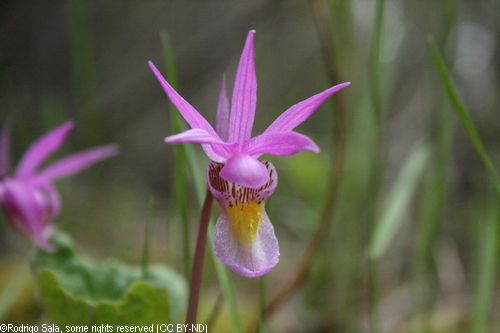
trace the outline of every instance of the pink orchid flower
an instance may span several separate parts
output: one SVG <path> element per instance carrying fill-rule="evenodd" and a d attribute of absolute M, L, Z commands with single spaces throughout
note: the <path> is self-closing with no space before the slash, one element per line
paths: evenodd
<path fill-rule="evenodd" d="M 52 220 L 60 213 L 60 197 L 53 184 L 54 180 L 72 175 L 81 171 L 100 161 L 117 153 L 117 147 L 113 145 L 104 146 L 90 149 L 70 155 L 51 164 L 40 171 L 37 170 L 41 163 L 53 152 L 61 146 L 67 135 L 74 126 L 72 122 L 67 122 L 44 135 L 34 142 L 24 154 L 14 174 L 8 175 L 9 159 L 9 143 L 8 126 L 4 126 L 0 135 L 0 204 L 2 205 L 8 221 L 16 231 L 35 242 L 37 246 L 47 251 L 51 251 L 52 247 L 49 240 L 53 232 Z"/>
<path fill-rule="evenodd" d="M 274 191 L 277 185 L 277 172 L 270 162 L 257 159 L 263 154 L 267 154 L 280 156 L 293 155 L 303 150 L 307 150 L 318 153 L 320 148 L 308 137 L 293 130 L 311 116 L 314 111 L 331 95 L 348 86 L 349 82 L 336 85 L 292 106 L 283 113 L 260 135 L 252 137 L 251 133 L 255 115 L 257 86 L 253 46 L 255 30 L 248 33 L 237 71 L 230 106 L 226 93 L 224 78 L 217 107 L 216 130 L 212 127 L 206 119 L 171 87 L 151 61 L 149 65 L 168 97 L 192 129 L 179 134 L 167 137 L 165 141 L 172 144 L 183 143 L 201 144 L 206 154 L 213 161 L 207 169 L 207 181 L 209 189 L 221 206 L 221 214 L 216 224 L 215 251 L 220 260 L 235 272 L 247 277 L 261 276 L 269 272 L 279 261 L 279 246 L 273 227 L 264 209 L 265 201 Z"/>

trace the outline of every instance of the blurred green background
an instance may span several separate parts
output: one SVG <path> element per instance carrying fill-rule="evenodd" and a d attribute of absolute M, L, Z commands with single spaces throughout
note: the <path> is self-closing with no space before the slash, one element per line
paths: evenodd
<path fill-rule="evenodd" d="M 332 97 L 343 101 L 346 158 L 339 195 L 329 232 L 314 261 L 304 286 L 264 325 L 267 332 L 500 332 L 500 280 L 495 273 L 500 263 L 498 200 L 486 171 L 452 109 L 430 57 L 426 43 L 431 34 L 440 49 L 494 165 L 500 166 L 499 80 L 500 76 L 500 0 L 431 1 L 357 0 L 301 1 L 297 0 L 129 1 L 95 1 L 85 0 L 49 1 L 1 0 L 0 9 L 0 121 L 11 115 L 13 161 L 17 161 L 26 147 L 38 136 L 70 118 L 78 125 L 59 155 L 91 146 L 114 142 L 121 146 L 121 154 L 57 185 L 63 197 L 63 211 L 55 224 L 73 237 L 81 251 L 98 259 L 113 257 L 135 264 L 141 261 L 146 221 L 152 222 L 151 261 L 168 264 L 184 273 L 180 215 L 174 192 L 174 149 L 162 142 L 172 131 L 169 102 L 146 65 L 150 59 L 165 72 L 161 33 L 168 38 L 174 56 L 179 92 L 212 122 L 215 117 L 216 98 L 222 73 L 226 71 L 230 87 L 247 30 L 256 29 L 256 58 L 258 82 L 258 103 L 254 133 L 258 133 L 289 106 L 331 85 L 322 52 L 325 46 L 316 27 L 322 18 L 333 36 L 327 43 L 338 81 L 352 81 L 352 86 Z M 319 223 L 331 166 L 333 130 L 331 105 L 327 103 L 299 130 L 311 136 L 323 150 L 318 156 L 307 152 L 290 158 L 271 158 L 279 173 L 280 185 L 270 201 L 269 213 L 280 242 L 281 262 L 264 280 L 268 297 L 293 275 L 299 259 Z M 12 232 L 5 222 L 0 225 L 0 288 L 7 290 L 10 275 L 32 255 L 28 242 Z M 241 315 L 245 323 L 258 316 L 259 282 L 231 274 Z M 20 323 L 44 320 L 29 282 L 5 320 Z M 206 260 L 200 318 L 203 322 L 210 314 L 220 291 L 211 260 Z M 193 250 L 199 207 L 192 181 L 187 185 L 191 246 Z M 214 332 L 232 332 L 226 306 L 210 330 Z M 208 162 L 198 147 L 200 173 Z M 311 9 L 319 3 L 326 4 L 319 16 Z M 381 37 L 377 36 L 377 7 Z M 383 223 L 390 232 L 377 231 Z"/>

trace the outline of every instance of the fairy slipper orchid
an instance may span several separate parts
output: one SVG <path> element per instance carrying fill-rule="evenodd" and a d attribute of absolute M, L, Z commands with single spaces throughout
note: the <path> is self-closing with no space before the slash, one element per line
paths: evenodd
<path fill-rule="evenodd" d="M 290 107 L 283 113 L 260 135 L 252 137 L 251 133 L 255 115 L 257 86 L 253 46 L 255 30 L 248 33 L 238 66 L 230 105 L 227 97 L 224 78 L 219 96 L 216 118 L 216 129 L 191 105 L 171 87 L 151 61 L 149 65 L 170 100 L 192 128 L 182 133 L 167 137 L 165 141 L 172 144 L 185 143 L 200 144 L 212 162 L 208 167 L 207 176 L 208 187 L 221 206 L 221 214 L 216 225 L 215 250 L 221 261 L 234 271 L 244 276 L 255 277 L 268 273 L 279 261 L 279 248 L 273 227 L 264 209 L 265 201 L 274 191 L 277 185 L 277 172 L 270 162 L 257 159 L 263 154 L 283 156 L 292 155 L 304 150 L 319 152 L 318 146 L 308 137 L 293 130 L 311 116 L 314 111 L 331 95 L 348 86 L 349 82 L 338 84 Z"/>
<path fill-rule="evenodd" d="M 8 126 L 4 125 L 0 134 L 0 201 L 8 221 L 15 230 L 35 242 L 37 246 L 49 252 L 52 248 L 49 240 L 53 231 L 52 223 L 54 219 L 60 212 L 60 197 L 52 182 L 57 179 L 72 175 L 83 170 L 96 163 L 117 153 L 117 147 L 111 145 L 94 148 L 70 155 L 51 164 L 42 169 L 38 170 L 41 163 L 52 153 L 61 146 L 67 135 L 74 126 L 72 122 L 67 122 L 47 133 L 34 142 L 24 154 L 17 168 L 13 174 L 8 174 L 9 158 L 9 143 Z"/>

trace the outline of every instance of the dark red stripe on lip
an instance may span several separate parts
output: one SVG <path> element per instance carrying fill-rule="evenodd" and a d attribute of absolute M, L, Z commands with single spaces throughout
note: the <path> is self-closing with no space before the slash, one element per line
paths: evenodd
<path fill-rule="evenodd" d="M 219 199 L 224 201 L 227 206 L 231 207 L 235 205 L 244 205 L 250 202 L 262 203 L 274 191 L 275 183 L 277 180 L 274 167 L 269 161 L 262 161 L 268 171 L 270 177 L 268 182 L 259 188 L 256 189 L 247 187 L 233 183 L 227 181 L 220 176 L 220 172 L 225 164 L 213 162 L 209 165 L 208 169 L 207 176 L 213 195 Z"/>

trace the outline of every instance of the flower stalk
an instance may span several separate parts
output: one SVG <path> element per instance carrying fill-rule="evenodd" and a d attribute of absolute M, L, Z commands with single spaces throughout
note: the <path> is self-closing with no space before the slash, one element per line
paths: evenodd
<path fill-rule="evenodd" d="M 205 199 L 200 217 L 199 227 L 192 269 L 190 287 L 188 309 L 187 308 L 186 324 L 196 324 L 197 313 L 202 276 L 205 251 L 207 239 L 207 234 L 211 213 L 213 198 L 209 190 L 207 190 Z"/>

